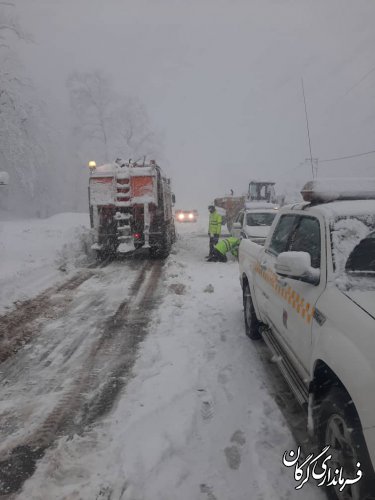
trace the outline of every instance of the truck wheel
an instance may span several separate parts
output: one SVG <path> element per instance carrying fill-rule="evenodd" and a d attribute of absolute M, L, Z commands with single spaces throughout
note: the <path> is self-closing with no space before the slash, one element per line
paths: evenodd
<path fill-rule="evenodd" d="M 362 471 L 363 477 L 353 485 L 347 484 L 340 493 L 340 484 L 326 488 L 331 500 L 374 500 L 375 484 L 375 477 L 366 444 L 363 436 L 361 424 L 356 410 L 350 397 L 344 390 L 334 386 L 322 401 L 318 413 L 318 433 L 319 445 L 322 449 L 326 446 L 331 446 L 326 455 L 332 455 L 332 459 L 327 463 L 333 475 L 336 469 L 343 469 L 343 478 L 355 478 L 358 468 Z M 360 463 L 359 468 L 356 463 Z"/>
<path fill-rule="evenodd" d="M 152 245 L 149 249 L 149 254 L 152 259 L 156 259 L 158 256 L 158 248 L 153 246 Z"/>
<path fill-rule="evenodd" d="M 167 232 L 165 232 L 160 240 L 158 245 L 152 246 L 150 248 L 150 254 L 152 258 L 164 259 L 168 257 L 171 249 L 171 243 L 170 234 Z"/>
<path fill-rule="evenodd" d="M 253 340 L 257 340 L 261 338 L 261 335 L 259 329 L 260 323 L 257 318 L 256 315 L 253 303 L 251 296 L 250 289 L 247 283 L 244 288 L 243 295 L 244 312 L 245 328 L 245 332 L 248 337 Z"/>
<path fill-rule="evenodd" d="M 174 244 L 176 242 L 177 238 L 176 231 L 174 223 L 172 223 L 171 236 L 171 243 Z"/>
<path fill-rule="evenodd" d="M 171 242 L 171 236 L 169 232 L 170 231 L 166 231 L 162 239 L 161 246 L 160 257 L 163 259 L 168 257 L 170 252 L 172 243 Z"/>
<path fill-rule="evenodd" d="M 97 250 L 96 253 L 96 258 L 97 262 L 102 262 L 108 257 L 108 253 L 102 250 Z"/>

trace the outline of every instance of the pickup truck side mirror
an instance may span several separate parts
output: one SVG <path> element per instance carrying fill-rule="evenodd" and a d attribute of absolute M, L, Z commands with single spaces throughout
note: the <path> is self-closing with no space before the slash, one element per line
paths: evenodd
<path fill-rule="evenodd" d="M 233 229 L 242 229 L 242 226 L 240 222 L 234 222 L 232 226 Z"/>
<path fill-rule="evenodd" d="M 176 199 L 175 194 L 172 193 L 172 197 L 171 195 L 172 201 L 173 206 L 176 202 Z"/>
<path fill-rule="evenodd" d="M 312 267 L 311 264 L 311 258 L 310 253 L 304 252 L 289 251 L 291 252 L 283 252 L 279 254 L 276 260 L 275 267 L 277 274 L 309 283 L 316 286 L 320 280 L 320 270 Z"/>

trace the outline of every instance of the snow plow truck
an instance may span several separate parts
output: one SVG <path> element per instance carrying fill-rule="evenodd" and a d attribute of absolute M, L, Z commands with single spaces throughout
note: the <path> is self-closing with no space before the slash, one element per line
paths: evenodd
<path fill-rule="evenodd" d="M 174 196 L 171 191 L 170 179 L 166 178 L 161 169 L 154 161 L 141 164 L 117 160 L 113 163 L 96 167 L 95 162 L 90 162 L 89 196 L 90 218 L 91 227 L 94 231 L 95 241 L 92 247 L 97 253 L 99 260 L 111 255 L 120 254 L 126 254 L 142 247 L 149 249 L 151 257 L 167 257 L 176 238 L 172 208 L 174 201 Z"/>

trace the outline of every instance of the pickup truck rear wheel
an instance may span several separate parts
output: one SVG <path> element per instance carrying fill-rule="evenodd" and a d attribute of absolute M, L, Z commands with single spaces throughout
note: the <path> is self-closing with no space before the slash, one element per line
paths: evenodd
<path fill-rule="evenodd" d="M 245 332 L 248 337 L 253 340 L 257 340 L 261 338 L 261 335 L 259 329 L 260 323 L 257 318 L 256 315 L 253 303 L 251 296 L 250 289 L 248 284 L 246 284 L 243 291 L 244 316 L 245 324 Z"/>
<path fill-rule="evenodd" d="M 374 473 L 365 441 L 363 435 L 360 421 L 357 412 L 349 395 L 343 390 L 337 387 L 333 387 L 322 401 L 318 413 L 318 428 L 319 444 L 322 449 L 326 446 L 331 446 L 326 455 L 332 455 L 332 459 L 327 463 L 333 475 L 336 469 L 343 469 L 342 477 L 354 479 L 359 468 L 364 476 L 354 484 L 346 484 L 344 488 L 340 493 L 340 484 L 328 487 L 327 492 L 332 499 L 339 500 L 375 500 Z"/>

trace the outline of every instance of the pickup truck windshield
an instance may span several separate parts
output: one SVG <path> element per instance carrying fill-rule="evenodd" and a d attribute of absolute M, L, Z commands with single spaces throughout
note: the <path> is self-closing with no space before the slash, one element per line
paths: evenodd
<path fill-rule="evenodd" d="M 281 216 L 277 225 L 273 233 L 269 247 L 269 251 L 275 255 L 277 255 L 282 252 L 293 251 L 306 252 L 310 254 L 312 267 L 319 269 L 321 261 L 321 244 L 320 225 L 318 219 L 314 217 L 305 215 L 286 214 Z"/>
<path fill-rule="evenodd" d="M 266 212 L 264 213 L 247 213 L 246 216 L 246 225 L 249 226 L 271 226 L 276 214 L 277 213 L 272 213 Z"/>
<path fill-rule="evenodd" d="M 332 254 L 336 274 L 340 275 L 345 272 L 350 274 L 354 273 L 359 274 L 363 274 L 367 277 L 375 277 L 375 214 L 351 217 L 340 217 L 334 220 L 331 226 Z"/>

